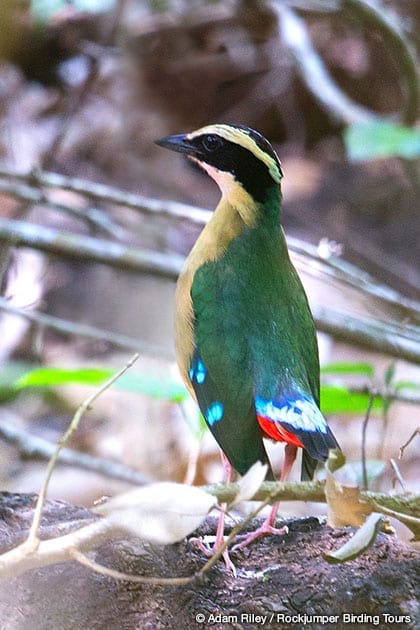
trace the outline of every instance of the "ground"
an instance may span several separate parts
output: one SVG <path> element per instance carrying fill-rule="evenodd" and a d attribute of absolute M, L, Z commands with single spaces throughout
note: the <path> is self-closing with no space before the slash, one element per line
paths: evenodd
<path fill-rule="evenodd" d="M 231 554 L 239 572 L 236 578 L 220 562 L 203 577 L 181 587 L 138 584 L 114 580 L 95 573 L 73 562 L 32 570 L 0 586 L 0 615 L 2 630 L 44 630 L 55 628 L 66 630 L 106 628 L 198 628 L 211 627 L 216 629 L 237 628 L 321 628 L 328 627 L 352 629 L 378 626 L 383 629 L 414 628 L 419 621 L 420 573 L 420 558 L 412 547 L 388 535 L 380 534 L 372 548 L 357 560 L 341 565 L 329 565 L 322 557 L 323 552 L 338 548 L 353 533 L 351 528 L 337 530 L 327 527 L 322 520 L 311 517 L 288 520 L 289 533 L 282 538 L 270 537 L 260 540 L 245 550 Z M 167 547 L 152 547 L 135 538 L 122 538 L 102 546 L 93 554 L 97 562 L 109 567 L 137 575 L 164 577 L 194 575 L 206 560 L 189 539 Z M 34 496 L 3 493 L 0 502 L 0 547 L 3 551 L 20 541 L 31 520 Z M 47 502 L 42 529 L 43 536 L 50 537 L 96 518 L 88 510 L 57 501 Z M 215 519 L 209 517 L 200 530 L 199 534 L 214 533 Z M 327 616 L 332 623 L 326 626 Z"/>

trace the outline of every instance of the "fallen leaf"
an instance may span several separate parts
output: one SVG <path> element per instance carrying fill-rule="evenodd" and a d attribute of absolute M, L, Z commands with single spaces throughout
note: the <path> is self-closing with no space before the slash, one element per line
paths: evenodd
<path fill-rule="evenodd" d="M 145 486 L 117 496 L 93 509 L 97 513 L 103 515 L 113 527 L 126 531 L 152 543 L 164 545 L 178 542 L 197 528 L 205 518 L 210 510 L 216 503 L 216 498 L 204 491 L 196 487 L 168 482 L 163 482 Z"/>
<path fill-rule="evenodd" d="M 251 467 L 243 477 L 239 480 L 239 489 L 234 499 L 229 507 L 230 507 L 243 501 L 247 501 L 252 500 L 258 490 L 265 479 L 268 467 L 267 465 L 257 461 Z"/>
<path fill-rule="evenodd" d="M 340 548 L 330 554 L 323 553 L 323 558 L 330 563 L 340 563 L 355 559 L 367 550 L 374 542 L 382 526 L 385 517 L 378 513 L 372 512 L 364 523 L 350 539 Z"/>
<path fill-rule="evenodd" d="M 345 459 L 341 452 L 337 451 L 331 451 L 326 467 L 326 480 L 325 491 L 328 508 L 328 515 L 327 520 L 329 525 L 333 527 L 341 527 L 349 525 L 356 526 L 360 526 L 365 522 L 366 516 L 372 512 L 372 507 L 365 503 L 361 498 L 360 492 L 355 481 L 354 472 L 350 466 L 344 466 Z"/>

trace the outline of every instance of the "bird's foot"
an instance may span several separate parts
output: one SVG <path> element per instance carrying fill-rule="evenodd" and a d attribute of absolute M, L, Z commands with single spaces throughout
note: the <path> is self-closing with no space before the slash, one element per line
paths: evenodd
<path fill-rule="evenodd" d="M 242 542 L 239 543 L 233 546 L 232 551 L 244 548 L 257 539 L 269 535 L 277 535 L 282 536 L 288 533 L 289 530 L 287 526 L 279 528 L 274 527 L 269 521 L 268 518 L 262 525 L 253 532 L 244 534 L 239 534 L 236 538 L 243 538 Z"/>
<path fill-rule="evenodd" d="M 225 541 L 223 539 L 219 540 L 213 536 L 206 536 L 207 542 L 203 542 L 203 540 L 199 538 L 191 538 L 190 540 L 206 557 L 211 558 L 217 551 L 223 543 Z M 231 572 L 235 578 L 237 575 L 236 568 L 231 559 L 229 555 L 228 549 L 225 549 L 222 555 L 227 570 Z"/>

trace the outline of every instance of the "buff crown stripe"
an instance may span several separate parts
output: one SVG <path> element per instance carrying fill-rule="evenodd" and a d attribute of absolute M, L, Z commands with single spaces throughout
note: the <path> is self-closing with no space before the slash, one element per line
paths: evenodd
<path fill-rule="evenodd" d="M 276 183 L 280 183 L 282 175 L 274 159 L 270 156 L 258 146 L 247 131 L 221 124 L 216 124 L 203 127 L 187 135 L 187 139 L 191 140 L 198 136 L 205 134 L 210 134 L 214 133 L 219 135 L 228 141 L 236 143 L 250 151 L 268 167 L 270 174 Z"/>

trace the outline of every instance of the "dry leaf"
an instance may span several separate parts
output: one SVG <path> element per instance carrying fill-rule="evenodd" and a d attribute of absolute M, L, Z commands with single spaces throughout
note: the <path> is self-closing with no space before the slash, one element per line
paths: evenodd
<path fill-rule="evenodd" d="M 97 513 L 103 515 L 113 527 L 127 531 L 152 543 L 165 545 L 174 543 L 181 540 L 197 528 L 205 518 L 210 510 L 216 503 L 216 498 L 202 490 L 196 487 L 167 482 L 162 482 L 139 488 L 117 496 L 93 510 Z"/>
<path fill-rule="evenodd" d="M 323 553 L 324 559 L 333 564 L 340 563 L 355 559 L 367 550 L 374 542 L 378 534 L 382 527 L 385 518 L 383 515 L 372 512 L 364 523 L 350 539 L 340 548 L 331 554 Z"/>
<path fill-rule="evenodd" d="M 267 465 L 257 461 L 251 467 L 244 476 L 240 479 L 238 492 L 230 505 L 230 507 L 243 501 L 247 501 L 252 500 L 258 490 L 265 479 L 268 467 Z"/>
<path fill-rule="evenodd" d="M 333 527 L 341 527 L 349 525 L 355 526 L 359 526 L 364 523 L 366 518 L 372 511 L 372 507 L 361 500 L 359 488 L 354 483 L 352 478 L 353 472 L 348 476 L 351 471 L 344 467 L 337 465 L 345 462 L 344 457 L 337 459 L 336 451 L 332 451 L 326 466 L 326 482 L 325 491 L 328 508 L 328 524 Z"/>

